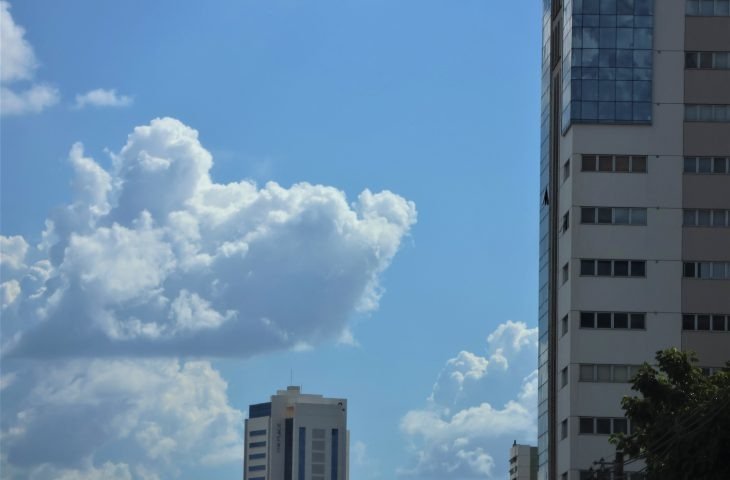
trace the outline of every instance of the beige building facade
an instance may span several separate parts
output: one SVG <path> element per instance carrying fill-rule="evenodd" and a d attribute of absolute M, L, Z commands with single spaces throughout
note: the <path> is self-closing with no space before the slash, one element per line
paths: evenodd
<path fill-rule="evenodd" d="M 543 45 L 540 262 L 539 479 L 582 480 L 594 461 L 614 458 L 614 447 L 607 442 L 609 434 L 630 430 L 620 405 L 621 396 L 631 393 L 628 381 L 639 364 L 653 361 L 655 352 L 673 345 L 697 352 L 700 365 L 710 373 L 730 359 L 730 2 L 719 0 L 544 0 Z M 627 465 L 627 478 L 640 478 L 641 463 Z"/>
<path fill-rule="evenodd" d="M 290 386 L 285 390 L 280 390 L 267 402 L 249 406 L 249 417 L 245 422 L 244 453 L 244 480 L 349 480 L 349 434 L 347 428 L 347 400 L 340 398 L 326 398 L 321 395 L 303 394 L 298 386 Z"/>

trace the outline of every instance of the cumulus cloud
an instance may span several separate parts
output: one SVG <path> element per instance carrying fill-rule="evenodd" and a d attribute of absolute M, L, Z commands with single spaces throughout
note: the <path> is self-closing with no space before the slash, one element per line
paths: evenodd
<path fill-rule="evenodd" d="M 80 109 L 87 106 L 104 107 L 123 107 L 131 105 L 133 101 L 132 96 L 118 94 L 115 89 L 103 89 L 99 88 L 87 92 L 83 94 L 77 94 L 75 100 L 75 108 Z"/>
<path fill-rule="evenodd" d="M 229 405 L 226 392 L 227 384 L 208 362 L 199 361 L 182 363 L 176 360 L 72 360 L 50 366 L 41 364 L 23 371 L 24 381 L 15 381 L 5 389 L 3 411 L 12 410 L 16 414 L 3 416 L 3 466 L 15 473 L 8 478 L 142 478 L 161 471 L 164 477 L 174 476 L 181 467 L 241 461 L 241 433 L 242 413 Z M 113 458 L 97 467 L 93 461 L 101 448 L 126 458 Z M 129 464 L 127 456 L 136 456 L 135 465 Z"/>
<path fill-rule="evenodd" d="M 421 478 L 498 478 L 502 476 L 497 470 L 503 466 L 504 449 L 514 438 L 532 442 L 536 435 L 537 373 L 534 369 L 536 345 L 532 340 L 534 329 L 530 329 L 522 322 L 509 321 L 500 325 L 488 337 L 486 354 L 482 356 L 464 350 L 448 361 L 439 375 L 425 406 L 408 412 L 401 418 L 400 429 L 410 443 L 413 455 L 412 465 L 399 470 L 400 475 Z"/>
<path fill-rule="evenodd" d="M 25 32 L 24 28 L 16 24 L 10 12 L 10 4 L 5 1 L 0 1 L 0 112 L 4 115 L 14 115 L 39 112 L 48 107 L 57 103 L 59 98 L 58 90 L 51 85 L 40 83 L 31 83 L 20 90 L 16 89 L 17 84 L 33 82 L 38 63 L 32 47 L 25 37 Z M 15 84 L 11 89 L 10 84 Z"/>
<path fill-rule="evenodd" d="M 131 355 L 190 355 L 245 356 L 269 350 L 316 344 L 324 340 L 351 338 L 347 323 L 354 313 L 376 310 L 382 290 L 378 278 L 390 263 L 417 217 L 414 204 L 391 192 L 363 192 L 350 204 L 343 192 L 332 187 L 302 183 L 286 188 L 272 182 L 260 187 L 248 180 L 218 185 L 208 175 L 214 159 L 198 140 L 198 132 L 174 119 L 163 118 L 134 129 L 121 151 L 113 156 L 113 170 L 107 171 L 84 153 L 81 143 L 73 146 L 69 156 L 74 172 L 74 202 L 51 213 L 37 260 L 20 264 L 22 237 L 4 240 L 13 244 L 8 261 L 18 267 L 10 279 L 19 282 L 20 292 L 13 283 L 4 297 L 12 300 L 4 313 L 5 355 L 21 357 Z"/>

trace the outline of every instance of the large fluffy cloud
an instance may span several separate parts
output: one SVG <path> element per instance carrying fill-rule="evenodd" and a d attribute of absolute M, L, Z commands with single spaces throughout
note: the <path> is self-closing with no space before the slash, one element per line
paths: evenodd
<path fill-rule="evenodd" d="M 401 420 L 401 430 L 408 440 L 413 453 L 412 466 L 401 468 L 400 475 L 418 478 L 502 478 L 508 449 L 514 439 L 526 442 L 533 441 L 536 436 L 537 373 L 534 369 L 537 333 L 537 328 L 529 328 L 522 322 L 509 321 L 500 325 L 488 336 L 486 354 L 482 356 L 468 351 L 463 351 L 447 361 L 434 386 L 425 406 L 406 413 Z"/>
<path fill-rule="evenodd" d="M 51 366 L 41 363 L 23 370 L 23 377 L 14 379 L 3 391 L 2 444 L 3 466 L 9 478 L 56 478 L 81 479 L 112 478 L 152 478 L 159 473 L 164 479 L 173 476 L 182 468 L 241 460 L 242 439 L 241 435 L 242 413 L 228 405 L 225 382 L 208 362 L 180 362 L 176 360 L 72 360 Z M 95 462 L 96 457 L 107 457 L 104 461 Z"/>
<path fill-rule="evenodd" d="M 260 187 L 248 180 L 219 185 L 208 176 L 213 160 L 199 141 L 197 131 L 172 118 L 162 118 L 134 129 L 121 151 L 113 156 L 113 168 L 108 172 L 85 154 L 80 144 L 74 145 L 69 156 L 74 172 L 75 200 L 50 216 L 37 259 L 21 247 L 22 237 L 7 239 L 13 272 L 4 291 L 4 355 L 14 357 L 129 355 L 189 355 L 244 356 L 267 350 L 312 344 L 346 334 L 348 319 L 356 312 L 376 309 L 381 291 L 378 278 L 390 263 L 416 219 L 415 205 L 390 192 L 363 192 L 350 204 L 343 192 L 332 187 L 302 183 L 286 188 L 272 182 Z"/>
<path fill-rule="evenodd" d="M 10 12 L 10 4 L 5 1 L 0 1 L 0 103 L 2 107 L 0 113 L 7 115 L 30 113 L 36 113 L 58 102 L 59 97 L 58 90 L 54 87 L 46 84 L 36 83 L 26 85 L 19 91 L 10 84 L 27 83 L 33 80 L 38 64 L 32 47 L 25 38 L 25 30 L 15 23 Z"/>

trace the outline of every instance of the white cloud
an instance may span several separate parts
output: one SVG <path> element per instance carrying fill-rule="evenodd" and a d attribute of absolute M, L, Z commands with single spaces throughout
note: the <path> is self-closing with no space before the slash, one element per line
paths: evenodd
<path fill-rule="evenodd" d="M 0 264 L 1 266 L 17 270 L 25 267 L 24 262 L 29 246 L 22 236 L 11 236 L 9 237 L 0 235 Z"/>
<path fill-rule="evenodd" d="M 488 338 L 486 355 L 482 356 L 466 351 L 447 361 L 439 375 L 425 406 L 408 412 L 401 419 L 400 428 L 413 448 L 413 465 L 399 470 L 400 475 L 421 478 L 498 478 L 500 474 L 494 471 L 503 465 L 504 449 L 515 438 L 533 442 L 536 437 L 537 375 L 534 370 L 536 345 L 532 340 L 533 332 L 524 323 L 509 321 L 498 326 Z M 502 407 L 495 407 L 497 394 L 502 394 L 505 386 L 515 393 L 502 402 Z"/>
<path fill-rule="evenodd" d="M 28 113 L 37 113 L 48 107 L 57 103 L 59 98 L 58 90 L 52 86 L 44 84 L 31 84 L 19 91 L 7 85 L 22 82 L 33 82 L 38 63 L 32 47 L 25 38 L 25 30 L 15 23 L 10 11 L 10 4 L 5 1 L 0 1 L 0 112 L 4 115 L 16 115 Z"/>
<path fill-rule="evenodd" d="M 164 477 L 175 476 L 181 467 L 242 462 L 242 413 L 229 405 L 226 392 L 227 384 L 208 362 L 194 361 L 183 363 L 173 360 L 75 360 L 49 366 L 39 365 L 22 371 L 24 376 L 32 376 L 15 404 L 3 405 L 3 466 L 17 473 L 9 478 L 144 478 L 139 472 L 147 472 L 146 477 L 152 478 L 159 473 Z M 94 460 L 102 446 L 113 461 L 96 466 Z"/>
<path fill-rule="evenodd" d="M 103 89 L 99 88 L 87 92 L 83 94 L 77 94 L 75 100 L 75 108 L 83 108 L 87 106 L 104 107 L 123 107 L 131 105 L 133 101 L 132 96 L 117 94 L 116 89 Z"/>
<path fill-rule="evenodd" d="M 245 356 L 264 351 L 312 346 L 327 339 L 355 345 L 349 322 L 355 313 L 376 310 L 382 291 L 378 277 L 387 268 L 416 219 L 415 205 L 390 192 L 362 192 L 354 203 L 348 203 L 344 193 L 332 187 L 302 183 L 286 188 L 272 182 L 260 187 L 249 181 L 225 184 L 214 183 L 208 174 L 214 160 L 198 141 L 198 132 L 174 119 L 164 118 L 134 129 L 121 151 L 113 156 L 113 171 L 106 171 L 84 153 L 82 144 L 74 144 L 68 157 L 75 172 L 73 202 L 50 215 L 40 248 L 41 261 L 25 266 L 20 237 L 14 237 L 8 261 L 18 266 L 9 279 L 19 281 L 20 291 L 13 284 L 4 297 L 13 300 L 4 318 L 5 355 L 26 357 L 132 355 L 170 356 L 183 355 Z"/>

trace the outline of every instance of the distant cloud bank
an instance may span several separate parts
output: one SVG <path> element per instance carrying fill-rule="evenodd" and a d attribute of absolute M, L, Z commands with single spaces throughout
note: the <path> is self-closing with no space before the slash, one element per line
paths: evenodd
<path fill-rule="evenodd" d="M 402 417 L 400 427 L 414 453 L 412 465 L 400 469 L 399 474 L 404 477 L 423 478 L 503 478 L 506 472 L 496 472 L 497 464 L 503 464 L 513 439 L 527 441 L 536 438 L 537 372 L 534 367 L 537 344 L 537 328 L 528 328 L 524 322 L 507 321 L 496 328 L 487 338 L 487 356 L 482 356 L 464 350 L 448 361 L 439 375 L 425 406 L 408 412 Z M 500 407 L 494 407 L 494 398 L 509 396 Z M 507 384 L 510 390 L 502 391 Z"/>
<path fill-rule="evenodd" d="M 124 107 L 129 106 L 133 103 L 133 99 L 131 96 L 118 94 L 115 89 L 95 89 L 83 94 L 77 94 L 76 97 L 75 108 L 80 109 L 88 106 L 101 107 Z"/>
<path fill-rule="evenodd" d="M 362 191 L 353 202 L 335 187 L 298 183 L 287 188 L 272 182 L 259 186 L 247 180 L 220 185 L 209 176 L 214 159 L 199 141 L 197 131 L 172 118 L 160 118 L 132 130 L 123 148 L 112 156 L 112 167 L 106 170 L 85 153 L 82 143 L 73 144 L 68 157 L 73 171 L 73 201 L 51 212 L 38 245 L 31 245 L 21 236 L 0 236 L 3 374 L 0 384 L 3 393 L 1 466 L 8 479 L 147 479 L 174 478 L 182 467 L 241 462 L 241 412 L 230 405 L 225 382 L 208 361 L 181 361 L 177 357 L 244 357 L 280 349 L 305 349 L 326 341 L 355 341 L 348 325 L 354 314 L 376 310 L 381 296 L 380 275 L 387 269 L 417 219 L 415 204 L 391 192 Z"/>

